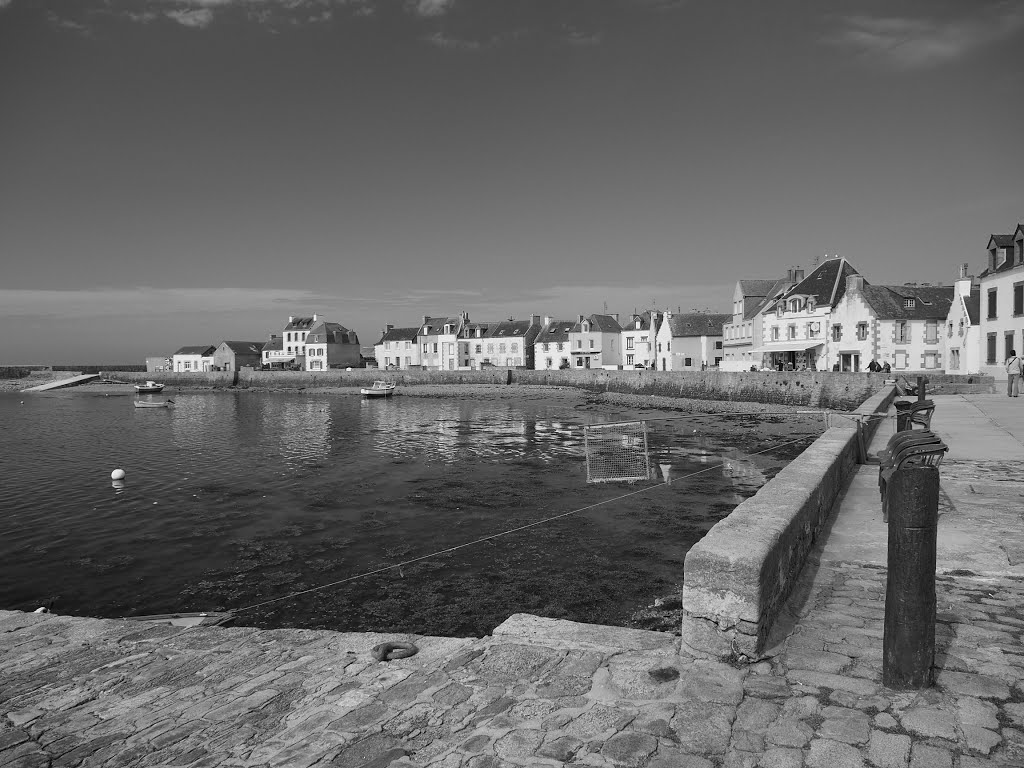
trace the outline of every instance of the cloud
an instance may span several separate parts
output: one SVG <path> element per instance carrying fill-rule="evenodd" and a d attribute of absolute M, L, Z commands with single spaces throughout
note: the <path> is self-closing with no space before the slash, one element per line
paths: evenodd
<path fill-rule="evenodd" d="M 0 0 L 0 10 L 1 10 L 11 5 L 12 1 L 13 0 Z"/>
<path fill-rule="evenodd" d="M 436 47 L 454 50 L 478 50 L 484 46 L 480 41 L 474 40 L 461 39 L 445 35 L 439 31 L 433 34 L 425 37 L 423 39 Z"/>
<path fill-rule="evenodd" d="M 169 18 L 184 26 L 203 29 L 213 21 L 213 11 L 208 8 L 201 8 L 199 9 L 167 11 L 165 15 Z"/>
<path fill-rule="evenodd" d="M 441 16 L 449 12 L 454 4 L 454 0 L 415 0 L 412 6 L 415 13 L 420 16 L 427 17 L 434 17 Z"/>
<path fill-rule="evenodd" d="M 1024 27 L 1024 7 L 1001 3 L 988 12 L 968 19 L 941 20 L 906 17 L 848 16 L 840 20 L 841 29 L 826 39 L 828 43 L 903 69 L 922 69 L 941 65 L 958 59 L 980 48 L 1010 37 Z"/>

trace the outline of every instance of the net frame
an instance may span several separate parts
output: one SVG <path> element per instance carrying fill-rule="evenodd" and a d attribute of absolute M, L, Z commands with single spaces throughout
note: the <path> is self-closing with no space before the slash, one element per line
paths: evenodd
<path fill-rule="evenodd" d="M 646 420 L 588 425 L 584 426 L 584 441 L 588 483 L 611 482 L 632 482 L 649 479 L 651 471 L 648 443 L 648 428 Z"/>

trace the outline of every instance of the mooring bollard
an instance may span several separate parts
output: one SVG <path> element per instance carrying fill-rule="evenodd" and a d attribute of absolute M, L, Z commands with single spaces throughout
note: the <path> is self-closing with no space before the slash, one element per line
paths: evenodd
<path fill-rule="evenodd" d="M 892 689 L 917 689 L 932 686 L 935 649 L 936 598 L 935 581 L 937 520 L 939 491 L 939 472 L 936 466 L 916 466 L 894 471 L 887 484 L 888 534 L 888 567 L 883 645 L 883 684 Z"/>

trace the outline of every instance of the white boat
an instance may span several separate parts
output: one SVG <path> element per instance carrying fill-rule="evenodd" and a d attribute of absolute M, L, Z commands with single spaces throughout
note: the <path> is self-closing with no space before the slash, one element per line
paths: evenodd
<path fill-rule="evenodd" d="M 230 612 L 190 612 L 188 613 L 179 613 L 123 617 L 128 621 L 163 624 L 168 624 L 180 627 L 209 626 L 223 626 L 230 623 L 235 616 Z"/>
<path fill-rule="evenodd" d="M 148 380 L 143 384 L 134 384 L 137 393 L 142 394 L 154 394 L 159 393 L 164 389 L 165 385 L 157 382 Z"/>
<path fill-rule="evenodd" d="M 372 387 L 366 388 L 361 388 L 361 394 L 365 397 L 386 397 L 394 392 L 397 383 L 382 380 L 378 380 L 373 383 Z"/>
<path fill-rule="evenodd" d="M 134 401 L 134 406 L 137 408 L 163 408 L 170 407 L 175 401 L 168 399 L 167 400 L 155 401 L 150 401 L 138 400 Z"/>

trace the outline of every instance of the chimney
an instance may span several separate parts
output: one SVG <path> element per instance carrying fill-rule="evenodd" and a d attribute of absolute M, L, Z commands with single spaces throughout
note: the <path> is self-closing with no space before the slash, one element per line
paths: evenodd
<path fill-rule="evenodd" d="M 531 325 L 539 325 L 541 319 L 539 315 L 531 315 Z"/>
<path fill-rule="evenodd" d="M 428 323 L 429 317 L 430 316 L 423 316 L 423 323 L 421 324 L 425 325 Z"/>
<path fill-rule="evenodd" d="M 805 274 L 804 270 L 797 265 L 793 272 L 793 281 L 799 283 L 805 278 Z"/>
<path fill-rule="evenodd" d="M 294 320 L 294 316 L 289 315 L 289 321 L 287 322 L 292 323 Z"/>
<path fill-rule="evenodd" d="M 544 326 L 545 326 L 549 325 L 552 321 L 552 320 L 551 316 L 544 315 L 543 322 Z"/>
<path fill-rule="evenodd" d="M 582 324 L 584 320 L 584 315 L 580 314 L 578 316 L 577 322 L 578 324 Z"/>
<path fill-rule="evenodd" d="M 279 338 L 277 334 L 273 333 L 269 333 L 269 341 L 273 341 Z"/>
<path fill-rule="evenodd" d="M 317 313 L 314 313 L 312 317 L 312 321 L 315 322 L 317 321 L 318 317 Z"/>
<path fill-rule="evenodd" d="M 857 274 L 847 276 L 846 281 L 846 287 L 847 293 L 853 294 L 862 292 L 864 285 L 864 279 L 863 275 Z"/>
<path fill-rule="evenodd" d="M 959 279 L 965 279 L 969 277 L 968 273 L 969 265 L 968 263 L 962 263 L 959 268 Z"/>

